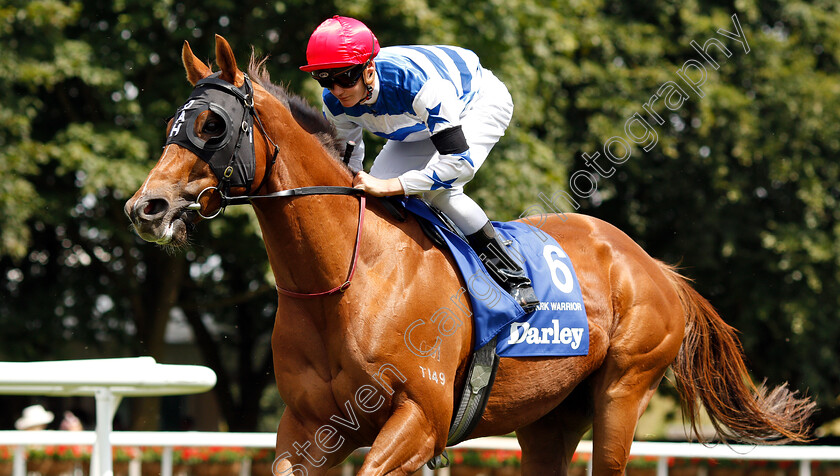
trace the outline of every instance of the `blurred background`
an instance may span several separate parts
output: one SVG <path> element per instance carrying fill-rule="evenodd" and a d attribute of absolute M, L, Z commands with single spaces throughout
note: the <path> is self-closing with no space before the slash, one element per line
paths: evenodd
<path fill-rule="evenodd" d="M 471 49 L 509 86 L 516 106 L 513 124 L 467 189 L 496 220 L 510 220 L 569 187 L 571 173 L 588 169 L 581 155 L 602 152 L 608 138 L 625 135 L 624 125 L 690 59 L 702 60 L 690 44 L 716 37 L 733 53 L 728 58 L 711 49 L 721 68 L 709 68 L 701 99 L 695 94 L 673 111 L 657 106 L 665 124 L 654 124 L 659 142 L 647 152 L 634 145 L 627 160 L 615 168 L 586 198 L 576 197 L 581 212 L 607 220 L 625 231 L 653 256 L 678 266 L 740 334 L 753 377 L 775 385 L 786 381 L 819 402 L 814 421 L 821 444 L 838 444 L 840 411 L 840 184 L 840 12 L 836 1 L 725 1 L 373 0 L 201 0 L 1 0 L 0 9 L 0 360 L 17 361 L 152 355 L 159 362 L 209 365 L 219 376 L 215 390 L 207 395 L 126 400 L 115 422 L 120 429 L 274 431 L 284 406 L 274 387 L 269 340 L 276 310 L 275 292 L 256 222 L 247 206 L 228 210 L 223 218 L 201 224 L 189 248 L 173 253 L 137 239 L 121 209 L 156 161 L 164 141 L 164 122 L 191 92 L 179 56 L 184 40 L 200 58 L 214 59 L 214 34 L 226 37 L 244 69 L 250 52 L 267 57 L 272 78 L 319 106 L 319 88 L 300 70 L 310 32 L 334 13 L 357 17 L 373 29 L 383 46 L 414 43 L 459 45 Z M 638 439 L 680 439 L 683 435 L 673 389 L 665 382 L 639 428 Z M 0 396 L 0 428 L 9 430 L 25 405 L 43 402 L 55 412 L 71 409 L 91 426 L 92 404 L 84 399 L 53 399 Z M 732 15 L 737 15 L 750 51 L 716 31 L 734 31 Z"/>

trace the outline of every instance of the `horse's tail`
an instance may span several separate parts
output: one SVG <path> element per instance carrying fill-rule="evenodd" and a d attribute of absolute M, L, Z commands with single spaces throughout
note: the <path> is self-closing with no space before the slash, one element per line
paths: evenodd
<path fill-rule="evenodd" d="M 685 278 L 670 266 L 659 263 L 679 295 L 686 318 L 686 333 L 676 360 L 672 365 L 684 415 L 689 417 L 692 430 L 699 439 L 704 441 L 699 429 L 699 403 L 705 408 L 718 435 L 723 441 L 734 440 L 755 444 L 780 443 L 791 441 L 808 441 L 810 430 L 809 418 L 816 404 L 807 398 L 799 398 L 784 385 L 769 391 L 763 384 L 758 386 L 751 380 L 744 361 L 742 348 L 734 328 L 725 323 L 709 302 L 696 291 Z"/>

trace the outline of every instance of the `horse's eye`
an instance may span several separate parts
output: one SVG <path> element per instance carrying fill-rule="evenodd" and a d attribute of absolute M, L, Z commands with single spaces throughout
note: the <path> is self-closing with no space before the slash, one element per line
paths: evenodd
<path fill-rule="evenodd" d="M 225 130 L 225 123 L 221 119 L 213 117 L 209 117 L 204 124 L 201 131 L 212 136 L 217 136 L 223 134 Z"/>

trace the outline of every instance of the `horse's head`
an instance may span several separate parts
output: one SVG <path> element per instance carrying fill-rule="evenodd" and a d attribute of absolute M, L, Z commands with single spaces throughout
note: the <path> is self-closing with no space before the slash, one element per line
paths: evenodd
<path fill-rule="evenodd" d="M 247 76 L 239 70 L 231 48 L 225 39 L 216 35 L 216 61 L 221 71 L 214 74 L 209 66 L 200 61 L 185 41 L 182 51 L 182 58 L 188 79 L 195 87 L 189 99 L 179 108 L 167 126 L 167 141 L 158 163 L 151 171 L 143 185 L 125 205 L 125 211 L 139 236 L 145 240 L 162 244 L 181 245 L 186 243 L 189 229 L 203 217 L 208 217 L 221 208 L 220 191 L 224 193 L 245 194 L 251 191 L 253 184 L 259 184 L 266 171 L 265 160 L 255 160 L 256 156 L 265 157 L 266 146 L 258 130 L 254 132 L 254 86 Z"/>

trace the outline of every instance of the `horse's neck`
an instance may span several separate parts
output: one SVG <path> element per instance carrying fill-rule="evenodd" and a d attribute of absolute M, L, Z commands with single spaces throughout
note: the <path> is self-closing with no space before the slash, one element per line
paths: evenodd
<path fill-rule="evenodd" d="M 301 292 L 319 292 L 341 284 L 347 275 L 354 247 L 359 215 L 359 198 L 354 196 L 331 195 L 253 200 L 254 208 L 258 217 L 271 266 L 278 286 Z M 328 155 L 317 139 L 298 126 L 289 114 L 280 113 L 266 123 L 267 132 L 280 147 L 277 161 L 267 182 L 267 193 L 299 187 L 319 185 L 351 186 L 351 176 L 338 161 Z"/>

